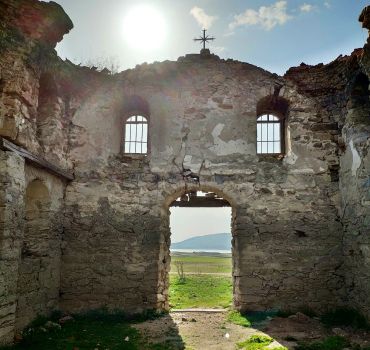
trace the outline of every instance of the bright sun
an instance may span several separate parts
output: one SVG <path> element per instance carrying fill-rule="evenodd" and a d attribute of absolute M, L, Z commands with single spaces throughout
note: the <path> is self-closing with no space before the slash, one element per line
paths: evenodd
<path fill-rule="evenodd" d="M 166 27 L 164 19 L 161 13 L 154 8 L 148 5 L 140 5 L 133 8 L 127 13 L 123 23 L 123 33 L 128 43 L 132 48 L 144 50 L 149 50 L 159 48 L 161 47 L 165 39 L 166 33 Z"/>

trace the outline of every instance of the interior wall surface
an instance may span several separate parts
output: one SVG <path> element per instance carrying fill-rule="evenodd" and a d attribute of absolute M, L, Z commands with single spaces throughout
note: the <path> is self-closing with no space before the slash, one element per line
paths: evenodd
<path fill-rule="evenodd" d="M 290 82 L 256 67 L 238 62 L 226 62 L 214 56 L 193 55 L 171 62 L 144 65 L 120 74 L 97 90 L 74 115 L 72 122 L 80 132 L 78 145 L 71 147 L 71 159 L 75 166 L 76 180 L 68 186 L 66 198 L 67 211 L 66 244 L 63 251 L 62 286 L 62 307 L 70 311 L 81 310 L 104 305 L 137 311 L 147 308 L 168 309 L 166 275 L 169 264 L 169 246 L 168 209 L 164 205 L 181 187 L 184 191 L 195 180 L 184 176 L 184 170 L 190 170 L 200 181 L 195 184 L 215 189 L 235 199 L 235 258 L 238 267 L 234 269 L 235 305 L 238 309 L 292 308 L 307 305 L 317 310 L 340 304 L 345 293 L 342 275 L 334 273 L 343 263 L 341 242 L 343 233 L 338 215 L 339 201 L 339 187 L 330 170 L 331 162 L 338 161 L 337 146 L 329 129 L 312 128 L 313 123 L 320 121 L 320 113 L 313 99 L 300 95 Z M 283 157 L 265 157 L 256 155 L 256 117 L 258 101 L 275 93 L 289 102 L 290 106 L 286 121 L 287 154 Z M 123 121 L 128 112 L 125 104 L 137 94 L 149 104 L 150 153 L 146 156 L 122 155 Z"/>

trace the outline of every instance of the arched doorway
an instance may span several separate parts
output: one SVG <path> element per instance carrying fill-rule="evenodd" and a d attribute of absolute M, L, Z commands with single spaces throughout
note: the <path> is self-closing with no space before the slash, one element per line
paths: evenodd
<path fill-rule="evenodd" d="M 233 305 L 237 307 L 239 296 L 237 285 L 237 277 L 235 272 L 239 271 L 238 254 L 235 248 L 237 245 L 237 239 L 235 225 L 236 207 L 235 200 L 230 196 L 226 195 L 220 190 L 212 186 L 196 186 L 194 185 L 174 191 L 173 194 L 167 197 L 162 208 L 161 233 L 159 260 L 158 300 L 159 308 L 169 310 L 169 276 L 171 265 L 171 260 L 170 249 L 171 243 L 170 208 L 175 206 L 179 207 L 198 208 L 204 208 L 231 207 L 231 251 L 232 263 Z"/>
<path fill-rule="evenodd" d="M 43 181 L 37 179 L 30 182 L 26 188 L 25 199 L 25 221 L 24 234 L 19 268 L 18 289 L 17 314 L 17 329 L 20 330 L 29 324 L 36 316 L 45 314 L 49 311 L 45 301 L 49 298 L 46 286 L 51 283 L 48 280 L 51 274 L 50 270 L 49 247 L 48 243 L 49 237 L 50 197 L 49 190 Z"/>

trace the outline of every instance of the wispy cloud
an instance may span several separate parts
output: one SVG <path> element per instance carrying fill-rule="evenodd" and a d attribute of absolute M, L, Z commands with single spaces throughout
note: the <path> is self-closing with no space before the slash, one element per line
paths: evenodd
<path fill-rule="evenodd" d="M 235 35 L 235 32 L 233 31 L 229 31 L 231 30 L 228 31 L 222 35 L 225 37 L 229 37 Z"/>
<path fill-rule="evenodd" d="M 331 3 L 329 1 L 325 1 L 324 4 L 325 7 L 329 9 L 330 7 L 331 9 Z"/>
<path fill-rule="evenodd" d="M 263 6 L 258 9 L 258 11 L 252 9 L 248 9 L 244 12 L 240 14 L 234 16 L 234 21 L 228 25 L 231 30 L 232 30 L 239 26 L 245 26 L 258 25 L 262 26 L 265 30 L 269 30 L 273 29 L 276 25 L 283 25 L 292 18 L 287 11 L 287 1 L 277 1 L 276 3 L 269 6 Z"/>
<path fill-rule="evenodd" d="M 206 12 L 202 8 L 195 6 L 190 10 L 190 13 L 195 19 L 202 28 L 203 29 L 209 29 L 217 18 L 219 18 L 217 16 L 213 16 L 206 14 Z"/>
<path fill-rule="evenodd" d="M 227 51 L 226 47 L 220 46 L 211 46 L 210 48 L 214 53 L 219 54 L 223 53 L 223 52 Z"/>
<path fill-rule="evenodd" d="M 303 12 L 307 12 L 307 13 L 312 11 L 314 8 L 314 6 L 310 4 L 304 3 L 304 4 L 300 6 L 300 10 Z"/>

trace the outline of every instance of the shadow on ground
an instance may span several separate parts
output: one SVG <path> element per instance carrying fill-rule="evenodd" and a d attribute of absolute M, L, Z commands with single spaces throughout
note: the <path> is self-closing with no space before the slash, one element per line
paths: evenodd
<path fill-rule="evenodd" d="M 208 350 L 263 349 L 315 349 L 319 350 L 324 349 L 357 349 L 370 350 L 370 331 L 355 329 L 351 327 L 327 327 L 316 317 L 310 317 L 300 312 L 286 317 L 280 317 L 263 313 L 249 314 L 248 319 L 253 324 L 247 327 L 236 324 L 230 321 L 228 312 L 180 312 L 171 313 L 161 318 L 133 325 L 150 344 L 159 344 L 163 347 L 151 349 L 170 350 L 184 349 L 189 350 Z M 257 337 L 265 338 L 271 341 L 266 346 L 254 347 L 255 343 L 250 345 L 247 341 Z M 342 345 L 326 345 L 330 339 Z"/>

